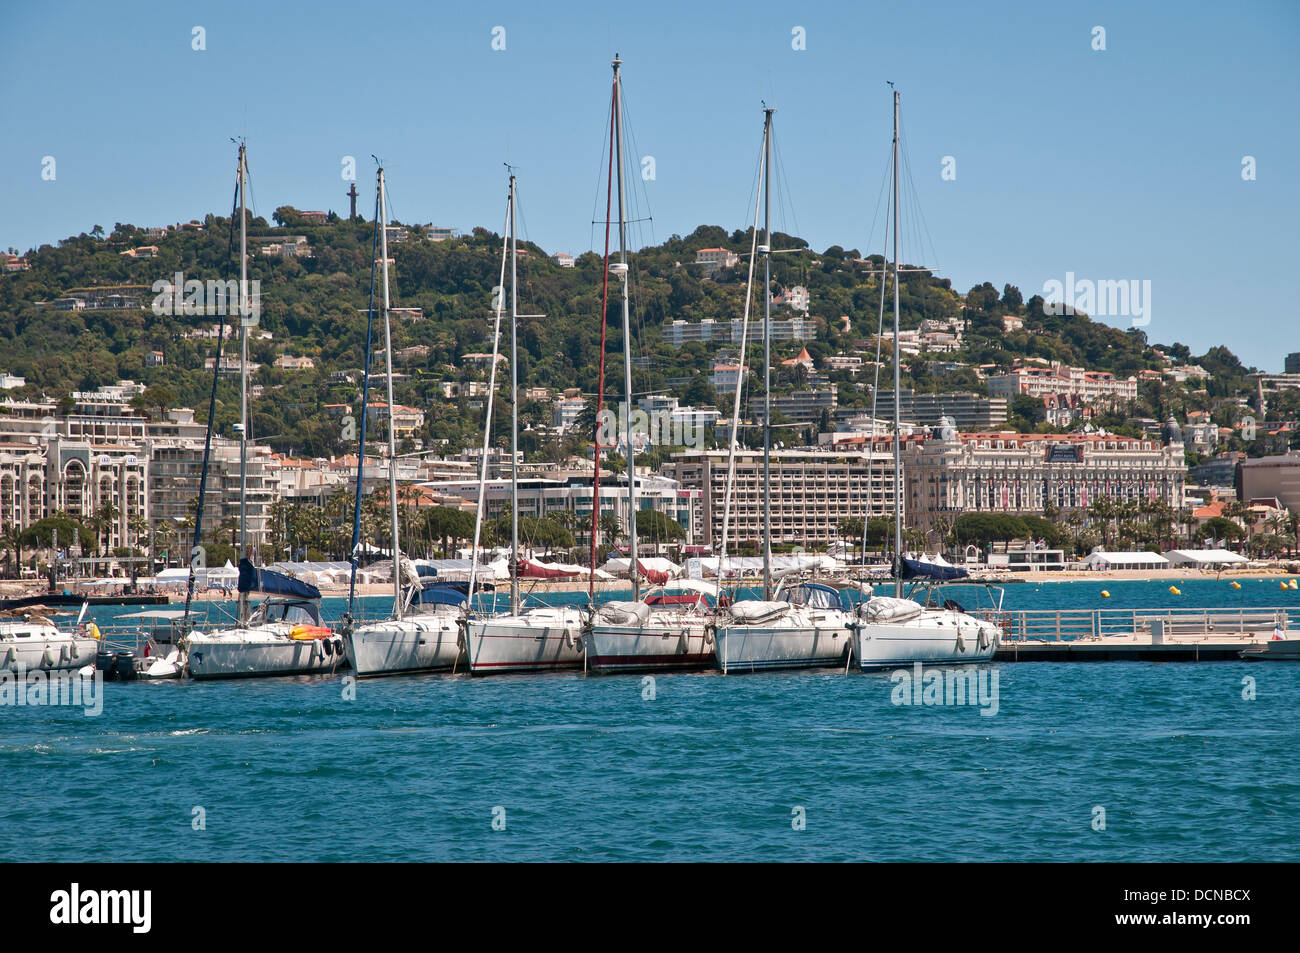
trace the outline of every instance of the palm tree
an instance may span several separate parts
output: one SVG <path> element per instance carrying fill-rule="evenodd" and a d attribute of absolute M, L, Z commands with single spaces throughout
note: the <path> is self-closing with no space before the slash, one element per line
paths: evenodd
<path fill-rule="evenodd" d="M 128 518 L 128 529 L 132 535 L 133 542 L 132 544 L 135 549 L 141 549 L 140 541 L 142 536 L 149 531 L 149 521 L 141 514 L 137 514 Z"/>
<path fill-rule="evenodd" d="M 1108 546 L 1110 541 L 1110 523 L 1117 515 L 1117 505 L 1113 499 L 1106 497 L 1101 497 L 1091 503 L 1088 509 L 1089 521 L 1095 521 L 1098 525 L 1101 536 L 1101 543 Z"/>
<path fill-rule="evenodd" d="M 1082 513 L 1079 509 L 1073 509 L 1067 516 L 1065 521 L 1071 528 L 1074 538 L 1074 549 L 1077 554 L 1080 550 L 1080 532 L 1084 524 L 1084 517 Z"/>
<path fill-rule="evenodd" d="M 626 536 L 619 518 L 611 513 L 600 516 L 598 523 L 601 535 L 605 539 L 606 545 L 616 546 L 619 540 Z"/>
<path fill-rule="evenodd" d="M 406 484 L 398 487 L 399 517 L 402 534 L 409 541 L 413 541 L 413 535 L 411 525 L 421 499 L 420 490 L 413 484 Z M 408 542 L 406 548 L 408 552 L 417 548 Z"/>
<path fill-rule="evenodd" d="M 1246 540 L 1244 546 L 1248 551 L 1254 528 L 1251 510 L 1246 502 L 1239 500 L 1234 500 L 1224 505 L 1224 515 L 1238 523 L 1245 531 Z"/>
<path fill-rule="evenodd" d="M 939 537 L 941 547 L 945 549 L 951 548 L 954 542 L 953 534 L 954 532 L 954 522 L 948 517 L 944 516 L 940 516 L 936 519 L 935 526 L 935 531 Z"/>
<path fill-rule="evenodd" d="M 15 566 L 20 568 L 22 560 L 22 530 L 14 524 L 5 524 L 0 531 L 0 545 L 4 550 L 6 554 L 5 562 L 7 567 L 9 553 L 13 554 L 15 558 Z"/>
<path fill-rule="evenodd" d="M 239 520 L 234 517 L 228 517 L 220 522 L 217 527 L 217 533 L 230 532 L 230 544 L 233 548 L 237 545 L 238 539 Z"/>
<path fill-rule="evenodd" d="M 160 547 L 169 559 L 172 541 L 177 533 L 169 521 L 163 520 L 157 524 L 153 535 L 155 555 L 158 548 Z"/>
<path fill-rule="evenodd" d="M 104 536 L 102 551 L 107 554 L 112 534 L 112 529 L 121 514 L 121 510 L 111 502 L 103 502 L 95 513 L 97 535 L 102 532 Z"/>

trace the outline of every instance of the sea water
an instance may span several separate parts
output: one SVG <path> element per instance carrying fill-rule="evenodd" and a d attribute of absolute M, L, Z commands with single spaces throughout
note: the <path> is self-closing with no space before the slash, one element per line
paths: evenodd
<path fill-rule="evenodd" d="M 68 707 L 0 707 L 1 859 L 70 861 L 765 860 L 1293 861 L 1300 859 L 1299 664 L 1201 661 L 1189 663 L 998 664 L 996 715 L 975 704 L 899 704 L 897 676 L 831 670 L 722 676 L 716 673 L 585 677 L 579 673 L 498 676 L 432 675 L 351 681 L 342 676 L 209 682 L 109 683 L 99 717 Z M 1143 583 L 1022 583 L 1006 587 L 1007 608 L 1300 606 L 1300 593 L 1279 590 L 1278 581 L 1191 579 Z"/>

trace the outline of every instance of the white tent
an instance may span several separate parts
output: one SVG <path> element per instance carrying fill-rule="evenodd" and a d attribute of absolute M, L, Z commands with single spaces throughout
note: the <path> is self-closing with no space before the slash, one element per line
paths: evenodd
<path fill-rule="evenodd" d="M 843 568 L 845 564 L 827 555 L 806 553 L 798 555 L 775 555 L 771 557 L 771 569 L 775 575 L 784 575 L 794 572 L 834 572 Z M 756 576 L 762 574 L 763 562 L 762 557 L 750 557 L 728 556 L 726 561 L 724 576 L 731 578 L 742 576 Z M 688 561 L 688 575 L 695 575 L 696 568 L 702 576 L 718 576 L 719 557 L 702 557 Z"/>
<path fill-rule="evenodd" d="M 1081 561 L 1087 568 L 1095 570 L 1114 569 L 1154 569 L 1167 568 L 1170 564 L 1166 558 L 1160 554 L 1148 552 L 1114 552 L 1094 551 Z"/>
<path fill-rule="evenodd" d="M 1247 558 L 1239 554 L 1223 549 L 1207 549 L 1203 550 L 1174 550 L 1168 551 L 1164 554 L 1170 564 L 1175 566 L 1190 565 L 1206 568 L 1231 565 L 1243 565 L 1249 562 Z"/>
<path fill-rule="evenodd" d="M 662 557 L 637 557 L 643 571 L 667 573 L 671 578 L 681 574 L 681 568 L 670 560 Z M 609 558 L 601 569 L 608 573 L 615 575 L 624 575 L 628 573 L 631 565 L 630 558 Z"/>
<path fill-rule="evenodd" d="M 196 586 L 221 587 L 235 584 L 239 573 L 228 560 L 224 567 L 208 567 L 195 570 Z M 189 567 L 174 567 L 165 569 L 158 573 L 154 580 L 156 585 L 187 585 L 190 571 Z"/>

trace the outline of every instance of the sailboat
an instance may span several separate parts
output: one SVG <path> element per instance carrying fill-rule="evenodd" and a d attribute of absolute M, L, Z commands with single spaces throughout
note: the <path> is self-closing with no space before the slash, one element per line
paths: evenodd
<path fill-rule="evenodd" d="M 903 547 L 901 456 L 900 381 L 899 190 L 899 91 L 893 90 L 893 141 L 892 164 L 893 208 L 894 412 L 893 416 L 895 563 L 894 596 L 876 596 L 869 585 L 862 589 L 866 598 L 856 606 L 853 622 L 853 648 L 861 668 L 868 670 L 916 663 L 949 664 L 991 661 L 1003 634 L 993 622 L 970 615 L 957 601 L 942 598 L 940 584 L 968 577 L 966 569 L 935 560 L 905 557 Z M 904 597 L 903 582 L 907 577 L 915 580 L 909 599 Z"/>
<path fill-rule="evenodd" d="M 371 335 L 374 313 L 374 264 L 366 342 L 365 376 L 363 385 L 358 464 L 355 493 L 349 602 L 343 628 L 346 657 L 358 677 L 449 670 L 454 668 L 463 650 L 459 644 L 461 605 L 469 596 L 453 586 L 435 583 L 426 588 L 401 555 L 397 499 L 395 425 L 386 216 L 385 170 L 380 166 L 377 173 L 375 240 L 382 268 L 382 301 L 387 379 L 388 436 L 388 475 L 393 563 L 394 602 L 389 618 L 357 626 L 352 625 L 360 544 L 360 526 L 370 374 Z M 403 586 L 404 578 L 412 584 Z"/>
<path fill-rule="evenodd" d="M 757 245 L 757 206 L 751 247 L 748 289 L 752 289 L 755 251 L 764 258 L 764 429 L 763 588 L 762 599 L 739 600 L 729 606 L 719 605 L 715 613 L 716 665 L 724 673 L 783 668 L 798 668 L 837 665 L 844 657 L 850 645 L 849 618 L 836 587 L 815 580 L 782 579 L 774 592 L 771 565 L 771 398 L 770 394 L 771 262 L 770 194 L 771 190 L 772 107 L 764 106 L 764 128 L 760 171 L 764 210 L 764 244 Z M 727 541 L 731 492 L 734 485 L 741 388 L 738 383 L 733 412 L 722 536 L 717 575 L 721 582 L 726 571 Z M 747 289 L 741 346 L 741 363 L 743 367 L 751 292 Z"/>
<path fill-rule="evenodd" d="M 342 643 L 323 622 L 320 613 L 321 592 L 314 586 L 270 570 L 256 568 L 248 557 L 247 525 L 248 363 L 248 331 L 251 313 L 248 302 L 246 212 L 247 163 L 245 145 L 240 142 L 237 175 L 240 222 L 240 286 L 241 398 L 240 449 L 240 549 L 237 621 L 233 627 L 191 632 L 184 639 L 185 664 L 191 676 L 198 679 L 293 675 L 332 671 L 345 665 Z M 195 519 L 194 550 L 199 551 L 217 376 L 220 372 L 220 341 L 219 337 L 198 507 Z M 196 565 L 192 560 L 186 599 L 186 620 L 193 591 Z M 267 597 L 255 607 L 250 606 L 250 596 L 256 593 Z"/>
<path fill-rule="evenodd" d="M 637 517 L 636 448 L 633 433 L 626 433 L 628 486 L 629 573 L 632 590 L 632 601 L 609 601 L 597 606 L 594 599 L 594 572 L 590 586 L 583 643 L 587 671 L 595 673 L 703 668 L 712 665 L 714 655 L 706 597 L 718 597 L 717 588 L 699 579 L 680 582 L 695 598 L 676 599 L 667 597 L 666 586 L 651 591 L 643 602 L 639 599 L 641 567 L 638 557 Z M 611 112 L 612 137 L 609 178 L 617 178 L 619 262 L 610 263 L 608 222 L 613 182 L 607 182 L 605 273 L 603 280 L 599 400 L 603 401 L 606 314 L 610 273 L 617 275 L 621 285 L 624 356 L 624 398 L 628 405 L 625 417 L 630 419 L 632 394 L 629 290 L 627 256 L 622 114 L 621 59 L 616 57 L 612 64 L 614 72 Z M 594 569 L 599 518 L 600 417 L 597 413 L 594 460 L 591 563 Z"/>
<path fill-rule="evenodd" d="M 516 207 L 517 203 L 517 179 L 512 170 L 509 177 L 508 241 L 510 245 L 511 297 L 511 396 L 512 400 L 510 602 L 508 613 L 475 618 L 467 611 L 462 623 L 468 668 L 474 675 L 580 668 L 584 659 L 580 646 L 583 620 L 579 609 L 571 606 L 548 606 L 522 607 L 519 596 L 518 435 L 518 307 Z M 480 493 L 477 511 L 472 567 L 476 567 L 479 536 L 484 512 L 484 480 L 480 480 Z M 476 572 L 471 568 L 471 590 Z M 485 451 L 481 464 L 486 467 Z"/>
<path fill-rule="evenodd" d="M 16 608 L 0 611 L 0 670 L 21 674 L 28 671 L 76 670 L 95 665 L 100 643 L 95 635 L 98 631 L 93 624 L 83 627 L 83 622 L 88 606 L 84 603 L 74 630 L 62 630 L 37 607 Z"/>

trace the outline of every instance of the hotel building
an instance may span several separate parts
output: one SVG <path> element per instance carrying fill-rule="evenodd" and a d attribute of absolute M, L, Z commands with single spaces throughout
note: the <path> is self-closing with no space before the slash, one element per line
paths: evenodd
<path fill-rule="evenodd" d="M 909 445 L 902 454 L 908 525 L 929 532 L 941 516 L 950 522 L 963 512 L 991 512 L 1039 515 L 1049 501 L 1063 510 L 1086 509 L 1091 502 L 1104 497 L 1126 500 L 1159 499 L 1176 509 L 1183 505 L 1186 470 L 1181 436 L 1164 441 L 1103 434 L 1023 434 L 1011 432 L 960 433 L 945 427 L 939 437 Z"/>
<path fill-rule="evenodd" d="M 894 476 L 889 439 L 876 441 L 874 452 L 861 443 L 852 450 L 775 450 L 771 452 L 771 501 L 772 543 L 791 543 L 807 546 L 828 544 L 840 538 L 839 522 L 846 517 L 892 516 Z M 720 545 L 728 474 L 727 450 L 695 450 L 674 454 L 671 462 L 665 464 L 661 472 L 677 481 L 682 490 L 693 492 L 693 505 L 698 508 L 692 523 L 697 531 L 691 542 L 716 548 Z M 737 450 L 727 546 L 746 541 L 762 541 L 764 487 L 762 450 Z"/>

